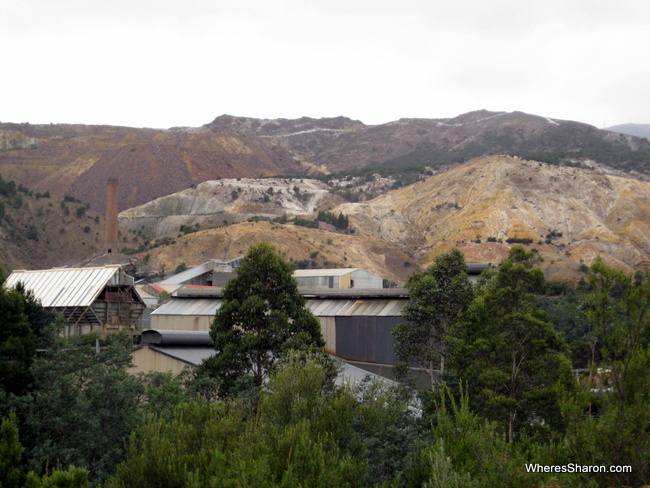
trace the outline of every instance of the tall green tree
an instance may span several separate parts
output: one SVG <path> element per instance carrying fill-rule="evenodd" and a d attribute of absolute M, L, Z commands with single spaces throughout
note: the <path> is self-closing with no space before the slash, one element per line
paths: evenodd
<path fill-rule="evenodd" d="M 22 282 L 17 282 L 15 289 L 23 296 L 24 308 L 24 312 L 26 315 L 30 326 L 36 337 L 38 347 L 44 348 L 53 345 L 55 338 L 59 333 L 63 324 L 63 318 L 52 312 L 47 310 L 42 306 L 40 301 L 35 296 L 32 290 L 26 289 Z"/>
<path fill-rule="evenodd" d="M 33 380 L 30 368 L 34 358 L 36 347 L 36 337 L 31 328 L 25 310 L 25 301 L 23 296 L 18 290 L 5 288 L 1 283 L 4 280 L 0 279 L 0 388 L 4 389 L 8 393 L 19 395 L 26 394 Z"/>
<path fill-rule="evenodd" d="M 24 449 L 19 438 L 19 432 L 16 421 L 16 415 L 12 412 L 8 418 L 3 418 L 0 430 L 0 488 L 88 488 L 88 470 L 71 466 L 65 471 L 56 468 L 51 474 L 46 474 L 41 477 L 37 475 L 32 471 L 25 476 L 25 466 L 22 459 Z"/>
<path fill-rule="evenodd" d="M 410 300 L 403 310 L 403 317 L 407 322 L 396 326 L 393 332 L 396 340 L 395 351 L 399 361 L 395 369 L 398 377 L 405 377 L 409 366 L 416 366 L 426 370 L 433 386 L 436 378 L 437 370 L 444 371 L 445 365 L 445 345 L 444 338 L 451 326 L 463 311 L 467 309 L 473 298 L 473 288 L 467 273 L 468 269 L 462 251 L 455 249 L 449 253 L 438 256 L 433 264 L 425 272 L 411 274 L 406 284 L 410 291 Z"/>
<path fill-rule="evenodd" d="M 16 415 L 12 412 L 8 418 L 3 418 L 0 428 L 0 488 L 18 488 L 21 484 L 23 474 L 21 470 L 22 460 L 22 454 L 24 449 L 19 440 L 18 428 L 16 422 Z"/>
<path fill-rule="evenodd" d="M 547 314 L 537 308 L 535 293 L 544 290 L 544 276 L 536 266 L 538 260 L 536 254 L 516 245 L 511 250 L 508 258 L 501 263 L 497 271 L 484 281 L 462 321 L 457 324 L 449 338 L 451 368 L 467 386 L 472 407 L 484 416 L 497 422 L 511 442 L 520 431 L 550 434 L 551 430 L 561 430 L 561 417 L 559 403 L 561 392 L 560 387 L 571 385 L 571 365 L 567 357 L 568 347 L 549 322 Z"/>
<path fill-rule="evenodd" d="M 590 366 L 592 370 L 596 367 L 604 341 L 610 336 L 618 319 L 619 299 L 624 287 L 628 289 L 632 279 L 621 272 L 606 265 L 599 255 L 589 269 L 589 275 L 587 284 L 589 292 L 585 297 L 581 306 L 584 321 L 588 329 L 586 336 L 590 349 L 591 362 Z"/>
<path fill-rule="evenodd" d="M 283 356 L 289 351 L 324 347 L 324 341 L 321 334 L 319 322 L 305 306 L 306 302 L 298 290 L 291 266 L 275 253 L 272 246 L 263 243 L 250 248 L 241 263 L 236 277 L 229 281 L 224 289 L 224 297 L 211 328 L 211 335 L 218 353 L 204 362 L 204 369 L 221 381 L 221 394 L 231 394 L 240 378 L 247 376 L 251 377 L 255 385 L 261 385 Z"/>
<path fill-rule="evenodd" d="M 630 472 L 609 472 L 581 476 L 582 482 L 595 478 L 599 486 L 642 486 L 650 483 L 650 435 L 650 356 L 650 277 L 647 273 L 635 279 L 611 268 L 598 259 L 590 269 L 590 292 L 583 305 L 587 316 L 593 318 L 592 331 L 597 347 L 591 369 L 593 373 L 565 406 L 568 428 L 565 443 L 569 450 L 567 457 L 573 461 L 581 464 L 631 466 Z"/>
<path fill-rule="evenodd" d="M 128 372 L 131 362 L 132 337 L 114 335 L 101 342 L 99 353 L 95 348 L 96 335 L 91 334 L 71 339 L 58 339 L 45 356 L 36 359 L 32 368 L 35 380 L 33 389 L 29 396 L 29 402 L 23 405 L 20 415 L 24 420 L 21 425 L 30 469 L 39 474 L 46 472 L 48 467 L 73 465 L 87 469 L 93 484 L 100 483 L 108 477 L 125 455 L 127 442 L 130 434 L 142 421 L 142 385 L 139 379 Z"/>

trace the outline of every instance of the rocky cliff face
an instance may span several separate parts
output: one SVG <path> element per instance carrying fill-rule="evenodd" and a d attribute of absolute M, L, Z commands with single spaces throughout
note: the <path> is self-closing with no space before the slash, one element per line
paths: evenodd
<path fill-rule="evenodd" d="M 337 206 L 323 183 L 311 180 L 237 180 L 207 182 L 194 188 L 121 213 L 121 226 L 136 231 L 140 225 L 157 236 L 178 232 L 179 226 L 200 223 L 200 228 L 224 227 L 182 237 L 186 249 L 211 249 L 204 257 L 231 258 L 234 242 L 251 243 L 266 239 L 284 249 L 288 258 L 299 261 L 316 251 L 321 260 L 317 265 L 332 264 L 366 267 L 392 280 L 401 280 L 419 266 L 431 264 L 439 254 L 458 246 L 464 252 L 468 261 L 499 263 L 516 242 L 538 251 L 548 277 L 552 279 L 578 279 L 580 264 L 589 264 L 599 255 L 612 265 L 630 272 L 650 256 L 650 183 L 603 174 L 590 170 L 559 166 L 507 156 L 491 156 L 476 159 L 418 183 L 361 203 L 344 203 Z M 315 208 L 346 214 L 354 231 L 354 235 L 344 235 L 325 224 L 317 231 L 279 223 L 257 223 L 223 226 L 255 216 L 271 218 L 280 215 L 314 217 Z M 189 256 L 178 242 L 170 251 L 155 251 L 157 258 L 169 268 L 172 256 Z M 205 241 L 213 238 L 210 245 L 196 243 Z"/>

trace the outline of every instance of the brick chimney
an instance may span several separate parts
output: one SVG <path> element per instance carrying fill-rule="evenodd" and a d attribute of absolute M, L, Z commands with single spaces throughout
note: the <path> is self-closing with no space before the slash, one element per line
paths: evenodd
<path fill-rule="evenodd" d="M 105 238 L 105 253 L 117 253 L 119 244 L 118 239 L 118 178 L 110 178 L 107 183 L 106 217 Z"/>

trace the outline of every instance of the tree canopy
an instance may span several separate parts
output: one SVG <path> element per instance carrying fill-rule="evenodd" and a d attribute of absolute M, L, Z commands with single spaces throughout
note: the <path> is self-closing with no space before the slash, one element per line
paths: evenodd
<path fill-rule="evenodd" d="M 411 274 L 406 284 L 410 291 L 410 300 L 403 310 L 403 317 L 407 322 L 396 326 L 393 332 L 396 340 L 395 351 L 400 361 L 396 366 L 395 371 L 400 378 L 406 375 L 408 365 L 418 366 L 428 372 L 432 385 L 435 381 L 437 369 L 444 370 L 445 358 L 445 347 L 444 338 L 452 324 L 469 305 L 473 297 L 473 289 L 467 274 L 468 269 L 461 250 L 455 249 L 449 253 L 438 256 L 433 264 L 425 272 Z"/>
<path fill-rule="evenodd" d="M 560 420 L 558 384 L 568 385 L 571 380 L 571 368 L 566 344 L 550 323 L 546 313 L 537 308 L 535 293 L 544 290 L 544 276 L 536 264 L 538 260 L 536 254 L 516 245 L 511 250 L 508 258 L 501 263 L 497 271 L 487 277 L 477 291 L 477 296 L 449 337 L 451 367 L 465 384 L 474 408 L 485 416 L 498 422 L 511 441 L 521 429 L 533 431 L 555 427 Z"/>
<path fill-rule="evenodd" d="M 36 337 L 30 325 L 25 309 L 25 298 L 18 290 L 5 288 L 0 279 L 0 385 L 6 392 L 20 395 L 26 393 L 33 379 L 30 369 L 36 351 Z"/>
<path fill-rule="evenodd" d="M 230 280 L 225 287 L 223 301 L 210 330 L 218 353 L 204 362 L 204 368 L 220 380 L 222 393 L 226 394 L 233 389 L 238 380 L 247 375 L 251 377 L 256 385 L 262 384 L 284 354 L 291 350 L 305 350 L 311 348 L 322 348 L 324 344 L 318 321 L 305 306 L 306 302 L 300 294 L 290 265 L 276 254 L 272 246 L 264 243 L 251 247 L 241 263 L 236 277 Z"/>

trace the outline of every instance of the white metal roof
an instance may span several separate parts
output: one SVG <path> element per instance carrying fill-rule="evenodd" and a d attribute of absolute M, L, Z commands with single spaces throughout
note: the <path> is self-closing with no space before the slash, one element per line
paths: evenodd
<path fill-rule="evenodd" d="M 332 276 L 340 276 L 354 272 L 359 270 L 362 268 L 333 268 L 331 269 L 303 269 L 295 270 L 293 274 L 294 278 L 309 277 Z"/>
<path fill-rule="evenodd" d="M 403 306 L 408 302 L 408 298 L 385 299 L 311 299 L 307 300 L 307 307 L 316 317 L 335 316 L 401 316 Z"/>
<path fill-rule="evenodd" d="M 214 316 L 221 305 L 222 299 L 198 298 L 173 298 L 152 312 L 152 315 L 170 315 L 193 316 Z"/>
<path fill-rule="evenodd" d="M 106 285 L 114 285 L 121 284 L 120 266 L 112 266 L 89 268 L 68 268 L 27 271 L 23 270 L 13 271 L 4 283 L 7 288 L 14 288 L 19 281 L 24 284 L 25 288 L 32 291 L 36 299 L 40 300 L 43 307 L 61 307 L 90 306 Z"/>
<path fill-rule="evenodd" d="M 166 278 L 160 282 L 161 285 L 176 284 L 181 284 L 208 272 L 212 269 L 209 267 L 210 261 L 207 262 L 190 268 L 184 271 Z"/>
<path fill-rule="evenodd" d="M 159 284 L 181 284 L 192 279 L 214 270 L 220 266 L 229 266 L 233 269 L 238 268 L 243 256 L 238 257 L 227 261 L 223 261 L 219 259 L 212 259 L 196 266 L 191 267 L 188 269 L 175 275 L 169 276 L 160 282 Z"/>
<path fill-rule="evenodd" d="M 307 308 L 316 316 L 401 316 L 403 306 L 408 302 L 408 298 L 402 298 L 346 299 L 327 299 L 318 298 L 307 300 Z M 188 299 L 173 298 L 151 313 L 155 315 L 202 316 L 214 316 L 221 305 L 223 299 L 212 299 L 202 298 Z"/>

